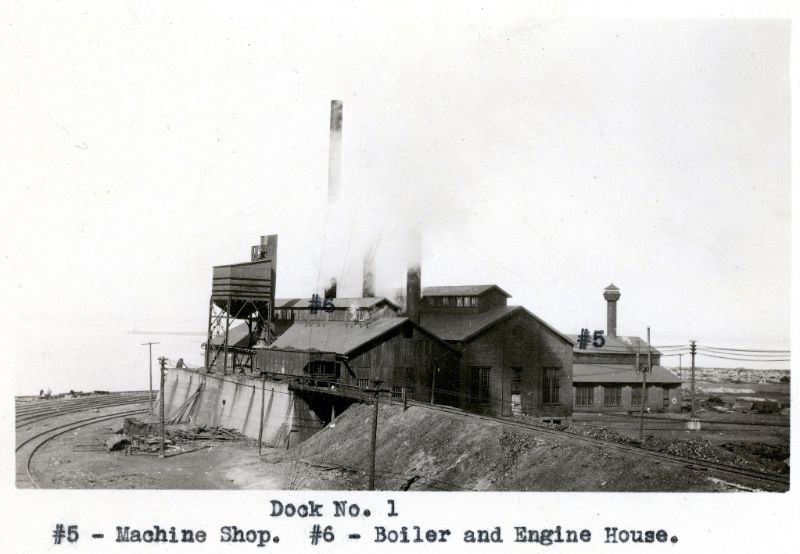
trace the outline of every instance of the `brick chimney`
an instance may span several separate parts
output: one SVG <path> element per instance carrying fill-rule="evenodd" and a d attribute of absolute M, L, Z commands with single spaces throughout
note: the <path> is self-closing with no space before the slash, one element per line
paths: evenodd
<path fill-rule="evenodd" d="M 603 295 L 607 303 L 607 336 L 612 337 L 617 337 L 617 311 L 616 304 L 620 297 L 621 296 L 620 289 L 612 283 L 604 289 Z"/>

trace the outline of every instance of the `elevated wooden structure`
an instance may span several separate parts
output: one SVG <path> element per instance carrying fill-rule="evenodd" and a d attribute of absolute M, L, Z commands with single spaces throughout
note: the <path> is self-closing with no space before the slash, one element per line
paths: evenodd
<path fill-rule="evenodd" d="M 252 370 L 254 349 L 260 339 L 265 346 L 270 340 L 269 332 L 275 304 L 275 285 L 277 254 L 277 235 L 261 236 L 261 244 L 251 247 L 251 259 L 247 262 L 213 267 L 212 288 L 209 305 L 208 331 L 204 366 L 211 372 L 221 368 L 223 373 L 239 368 Z M 244 320 L 247 332 L 231 339 L 231 326 L 237 320 Z"/>

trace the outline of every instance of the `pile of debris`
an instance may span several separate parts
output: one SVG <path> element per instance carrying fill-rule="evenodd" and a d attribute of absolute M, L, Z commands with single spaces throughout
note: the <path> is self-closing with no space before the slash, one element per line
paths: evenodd
<path fill-rule="evenodd" d="M 125 450 L 126 455 L 153 455 L 160 453 L 161 435 L 161 428 L 160 423 L 150 420 L 141 420 L 133 418 L 126 418 L 123 427 L 106 441 L 106 446 L 109 451 Z M 164 440 L 165 450 L 186 452 L 186 447 L 198 441 L 206 442 L 211 441 L 250 441 L 252 440 L 235 430 L 217 426 L 184 424 L 166 426 L 164 430 Z"/>
<path fill-rule="evenodd" d="M 764 456 L 755 449 L 740 448 L 732 443 L 718 446 L 705 439 L 698 438 L 689 440 L 669 440 L 650 436 L 645 439 L 644 447 L 653 450 L 675 455 L 693 458 L 745 468 L 774 473 L 788 473 L 789 468 L 786 464 Z"/>

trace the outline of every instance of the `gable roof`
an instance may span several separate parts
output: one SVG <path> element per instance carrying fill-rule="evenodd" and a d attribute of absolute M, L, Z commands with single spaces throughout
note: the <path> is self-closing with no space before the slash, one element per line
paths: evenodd
<path fill-rule="evenodd" d="M 585 349 L 581 349 L 577 342 L 578 334 L 569 334 L 567 335 L 574 344 L 573 351 L 575 354 L 610 355 L 623 355 L 628 354 L 635 355 L 638 347 L 640 355 L 647 355 L 648 350 L 648 346 L 647 342 L 639 337 L 633 336 L 621 336 L 611 337 L 602 335 L 606 342 L 604 346 L 599 348 L 594 347 L 591 340 L 590 340 Z M 657 349 L 650 347 L 651 354 L 656 355 L 662 354 Z"/>
<path fill-rule="evenodd" d="M 370 342 L 390 332 L 409 321 L 421 332 L 450 350 L 455 350 L 453 346 L 448 344 L 431 332 L 415 324 L 408 317 L 387 317 L 361 322 L 347 322 L 339 321 L 317 322 L 298 322 L 289 327 L 282 335 L 277 338 L 270 348 L 285 350 L 289 349 L 307 351 L 318 351 L 349 355 Z"/>
<path fill-rule="evenodd" d="M 383 302 L 385 302 L 394 309 L 399 310 L 399 306 L 385 297 L 360 297 L 358 298 L 334 298 L 333 300 L 335 309 L 345 310 L 355 306 L 356 309 L 369 308 L 374 307 Z M 280 298 L 275 300 L 275 309 L 282 309 L 292 308 L 296 309 L 306 309 L 310 308 L 311 298 Z"/>
<path fill-rule="evenodd" d="M 585 383 L 597 384 L 604 383 L 627 384 L 642 384 L 642 375 L 634 370 L 630 365 L 616 364 L 573 364 L 573 384 Z M 682 381 L 663 366 L 652 366 L 652 372 L 647 374 L 647 384 L 680 384 Z"/>
<path fill-rule="evenodd" d="M 495 284 L 487 284 L 485 285 L 444 286 L 423 287 L 421 296 L 479 296 L 493 289 L 497 289 L 500 293 L 508 298 L 512 296 Z"/>
<path fill-rule="evenodd" d="M 524 313 L 538 322 L 559 338 L 571 345 L 574 343 L 566 336 L 562 334 L 522 306 L 500 306 L 483 312 L 473 313 L 454 313 L 422 312 L 420 316 L 422 326 L 444 340 L 462 342 L 472 338 L 516 313 Z"/>

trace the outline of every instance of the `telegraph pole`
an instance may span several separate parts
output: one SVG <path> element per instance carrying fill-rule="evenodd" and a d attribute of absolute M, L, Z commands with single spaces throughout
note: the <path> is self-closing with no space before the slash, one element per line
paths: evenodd
<path fill-rule="evenodd" d="M 164 459 L 165 455 L 164 453 L 165 443 L 165 402 L 164 393 L 165 371 L 166 357 L 162 356 L 159 358 L 160 366 L 160 444 L 159 457 Z"/>
<path fill-rule="evenodd" d="M 153 399 L 152 368 L 152 345 L 160 343 L 158 342 L 148 342 L 141 344 L 149 346 L 149 412 L 152 417 L 153 414 Z"/>
<path fill-rule="evenodd" d="M 265 391 L 266 373 L 262 373 L 261 401 L 260 415 L 259 426 L 258 453 L 260 457 L 262 453 L 263 427 L 264 422 L 265 400 Z"/>
<path fill-rule="evenodd" d="M 652 367 L 651 362 L 651 350 L 650 345 L 651 341 L 650 336 L 650 328 L 648 325 L 647 330 L 647 342 L 648 350 L 647 357 L 648 361 L 647 370 L 642 371 L 642 382 L 641 403 L 640 414 L 639 437 L 640 444 L 643 444 L 643 428 L 645 404 L 647 398 L 646 389 L 646 378 L 647 372 L 651 371 Z"/>
<path fill-rule="evenodd" d="M 696 344 L 696 340 L 690 340 L 691 366 L 691 417 L 693 420 L 696 416 L 695 415 L 695 366 Z"/>
<path fill-rule="evenodd" d="M 430 399 L 430 404 L 433 405 L 435 401 L 436 374 L 438 370 L 438 365 L 434 365 L 433 369 L 432 370 L 432 383 Z"/>
<path fill-rule="evenodd" d="M 375 490 L 375 479 L 376 457 L 377 426 L 378 422 L 379 406 L 379 388 L 380 380 L 375 380 L 374 401 L 374 408 L 370 442 L 370 458 L 369 477 L 368 490 Z"/>

